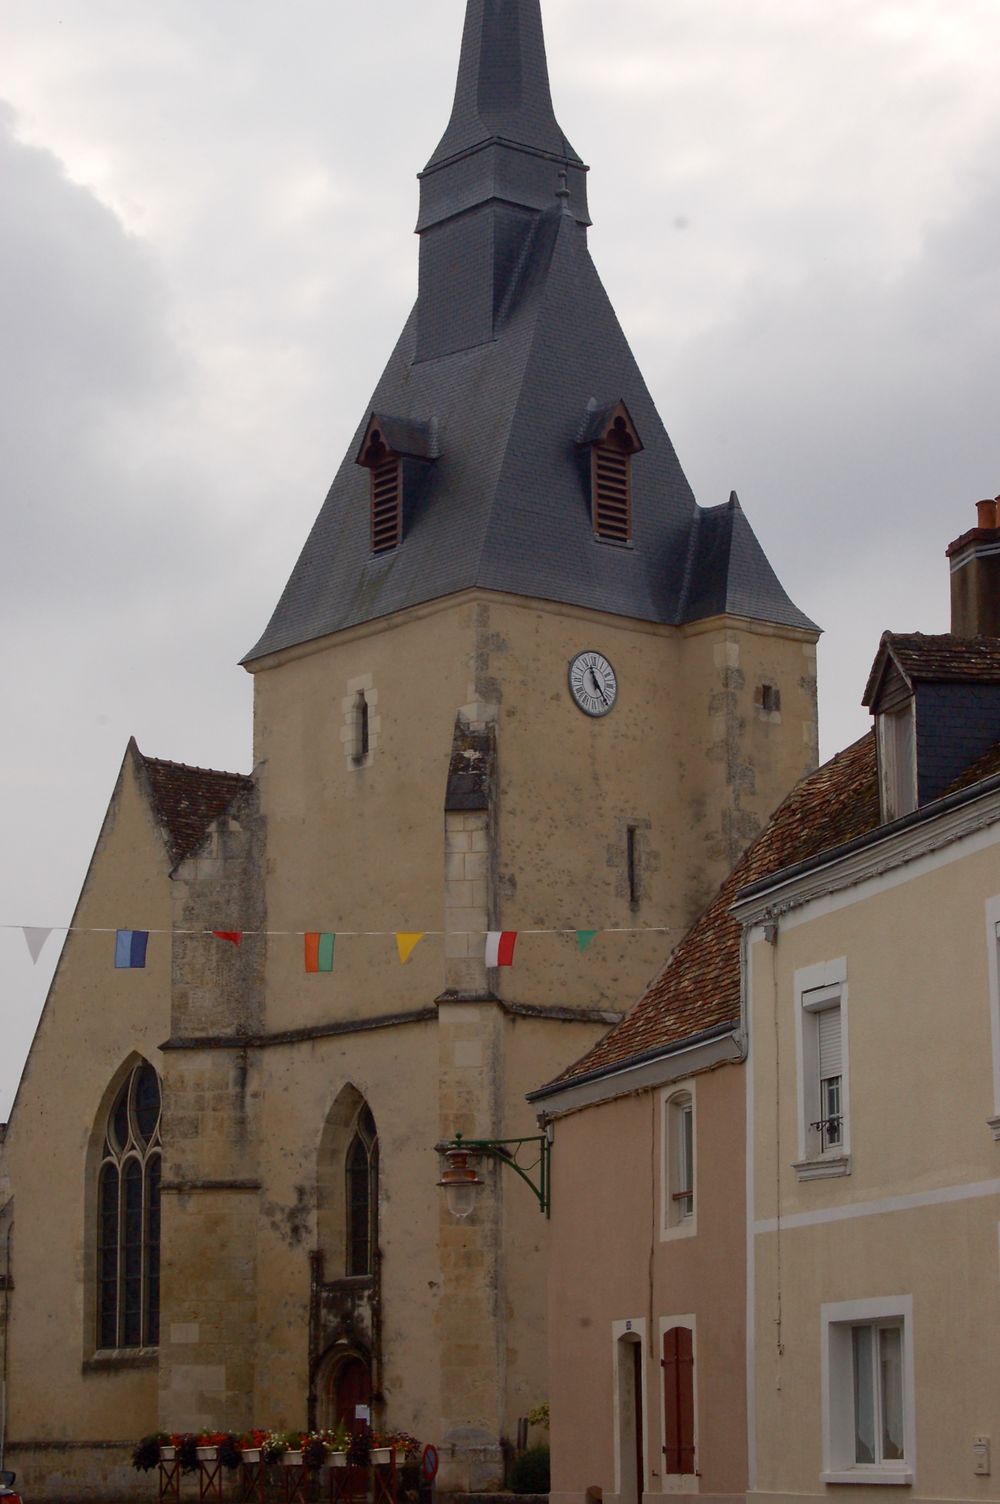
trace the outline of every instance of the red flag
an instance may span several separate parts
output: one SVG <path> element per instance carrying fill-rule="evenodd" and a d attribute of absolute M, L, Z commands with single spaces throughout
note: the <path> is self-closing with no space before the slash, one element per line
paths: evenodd
<path fill-rule="evenodd" d="M 242 932 L 212 931 L 217 938 L 227 941 L 238 948 L 242 939 Z"/>

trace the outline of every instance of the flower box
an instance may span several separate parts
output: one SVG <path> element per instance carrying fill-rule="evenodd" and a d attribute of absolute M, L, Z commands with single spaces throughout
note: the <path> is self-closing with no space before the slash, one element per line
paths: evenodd
<path fill-rule="evenodd" d="M 346 1469 L 347 1465 L 347 1452 L 335 1451 L 329 1452 L 326 1459 L 325 1466 L 341 1469 Z"/>
<path fill-rule="evenodd" d="M 255 1464 L 260 1463 L 262 1456 L 262 1448 L 257 1447 L 241 1448 L 241 1459 L 246 1464 Z"/>
<path fill-rule="evenodd" d="M 394 1451 L 394 1447 L 376 1447 L 371 1449 L 371 1460 L 373 1465 L 388 1465 L 393 1461 Z"/>
<path fill-rule="evenodd" d="M 303 1465 L 303 1454 L 302 1450 L 287 1450 L 282 1457 L 282 1465 L 293 1467 Z"/>
<path fill-rule="evenodd" d="M 197 1457 L 199 1462 L 214 1462 L 218 1460 L 218 1447 L 215 1445 L 198 1446 L 196 1449 Z"/>
<path fill-rule="evenodd" d="M 176 1454 L 177 1448 L 173 1445 L 160 1445 L 160 1462 L 172 1462 L 176 1460 Z"/>

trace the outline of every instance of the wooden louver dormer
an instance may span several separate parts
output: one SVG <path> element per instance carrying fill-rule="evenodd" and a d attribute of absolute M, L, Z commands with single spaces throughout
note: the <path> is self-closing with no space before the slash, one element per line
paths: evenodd
<path fill-rule="evenodd" d="M 592 521 L 595 539 L 608 542 L 629 543 L 632 536 L 632 462 L 634 455 L 642 451 L 643 445 L 626 406 L 622 400 L 616 404 L 592 411 L 588 416 L 585 434 L 579 444 L 589 447 L 591 452 L 590 470 Z"/>
<path fill-rule="evenodd" d="M 370 470 L 370 524 L 372 553 L 381 553 L 397 547 L 402 538 L 403 490 L 402 457 L 389 447 L 380 429 L 373 418 L 357 463 Z"/>
<path fill-rule="evenodd" d="M 397 418 L 372 412 L 356 460 L 357 465 L 368 469 L 370 477 L 370 533 L 372 554 L 381 554 L 396 548 L 403 540 L 408 493 L 412 497 L 429 462 L 435 458 L 434 424 Z"/>

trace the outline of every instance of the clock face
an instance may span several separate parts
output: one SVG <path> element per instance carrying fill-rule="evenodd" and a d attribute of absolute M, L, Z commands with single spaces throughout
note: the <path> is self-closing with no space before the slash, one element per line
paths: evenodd
<path fill-rule="evenodd" d="M 605 715 L 613 708 L 618 694 L 618 685 L 615 673 L 608 659 L 597 651 L 587 650 L 576 655 L 569 667 L 569 684 L 572 696 L 579 708 L 588 715 L 598 717 Z"/>

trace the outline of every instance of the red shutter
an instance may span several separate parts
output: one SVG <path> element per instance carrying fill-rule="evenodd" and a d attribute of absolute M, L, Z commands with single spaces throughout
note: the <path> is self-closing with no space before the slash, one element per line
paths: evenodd
<path fill-rule="evenodd" d="M 391 455 L 371 468 L 371 524 L 372 550 L 376 553 L 396 547 L 399 543 L 401 534 L 402 466 L 398 457 Z"/>
<path fill-rule="evenodd" d="M 629 542 L 631 535 L 631 455 L 623 448 L 611 441 L 593 445 L 592 458 L 593 525 L 596 537 L 610 541 Z"/>
<path fill-rule="evenodd" d="M 664 1417 L 665 1423 L 665 1474 L 693 1474 L 695 1469 L 694 1426 L 694 1368 L 692 1331 L 685 1327 L 675 1327 L 664 1333 L 663 1346 Z"/>

